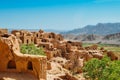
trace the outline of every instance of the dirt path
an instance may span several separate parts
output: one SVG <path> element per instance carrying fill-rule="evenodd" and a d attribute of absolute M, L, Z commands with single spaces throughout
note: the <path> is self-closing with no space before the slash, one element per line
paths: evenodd
<path fill-rule="evenodd" d="M 27 73 L 12 73 L 4 72 L 0 72 L 0 80 L 39 80 L 35 78 L 36 77 L 32 75 Z"/>

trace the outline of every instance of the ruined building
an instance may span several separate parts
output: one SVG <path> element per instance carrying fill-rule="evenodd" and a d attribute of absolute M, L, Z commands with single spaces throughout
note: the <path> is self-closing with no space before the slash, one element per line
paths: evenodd
<path fill-rule="evenodd" d="M 8 30 L 6 29 L 0 29 L 0 36 L 4 34 L 7 34 L 8 32 Z"/>
<path fill-rule="evenodd" d="M 31 32 L 24 30 L 13 30 L 10 35 L 6 34 L 7 33 L 3 30 L 0 34 L 1 34 L 0 41 L 0 71 L 13 72 L 26 72 L 34 75 L 40 80 L 46 80 L 46 69 L 48 69 L 50 70 L 52 66 L 50 62 L 49 61 L 53 58 L 60 57 L 66 59 L 66 62 L 63 64 L 64 61 L 59 61 L 60 65 L 64 68 L 71 71 L 72 70 L 76 73 L 82 73 L 82 68 L 84 64 L 84 62 L 89 60 L 93 58 L 97 58 L 100 59 L 104 56 L 103 52 L 107 53 L 107 55 L 111 57 L 112 60 L 117 59 L 117 57 L 112 55 L 112 54 L 110 51 L 109 53 L 102 49 L 101 50 L 97 48 L 97 45 L 90 46 L 86 47 L 82 47 L 82 42 L 78 42 L 70 41 L 65 40 L 60 34 L 56 34 L 52 32 L 48 33 L 43 31 L 44 30 L 40 30 L 37 32 Z M 34 44 L 38 47 L 43 47 L 46 55 L 46 57 L 44 56 L 38 56 L 25 54 L 21 54 L 20 52 L 19 45 L 21 45 L 22 44 Z M 47 63 L 47 59 L 48 61 L 50 63 Z"/>
<path fill-rule="evenodd" d="M 66 60 L 71 60 L 65 64 L 68 64 L 63 66 L 68 69 L 73 69 L 74 65 L 75 66 L 75 61 L 80 62 L 81 59 L 83 59 L 83 61 L 87 61 L 91 59 L 92 58 L 97 58 L 101 59 L 103 57 L 102 53 L 103 52 L 99 50 L 98 51 L 97 46 L 93 46 L 84 48 L 82 47 L 82 43 L 80 42 L 67 41 L 65 40 L 64 39 L 60 34 L 56 34 L 51 32 L 52 33 L 43 32 L 45 31 L 40 30 L 37 32 L 32 32 L 21 30 L 17 31 L 16 30 L 12 31 L 12 33 L 13 34 L 24 44 L 29 44 L 33 43 L 37 45 L 35 46 L 42 47 L 45 49 L 46 56 L 47 54 L 47 59 L 49 60 L 54 57 L 62 57 L 68 59 Z M 82 68 L 81 63 L 78 63 L 76 66 L 80 67 L 78 66 L 81 66 Z M 71 64 L 73 65 L 70 65 Z"/>
<path fill-rule="evenodd" d="M 61 35 L 57 34 L 50 32 L 52 33 L 47 33 L 41 30 L 40 30 L 37 32 L 31 32 L 23 30 L 13 30 L 11 33 L 17 37 L 19 39 L 20 39 L 23 44 L 33 44 L 31 43 L 37 44 L 41 44 L 43 41 L 43 43 L 46 42 L 50 42 L 50 40 L 53 40 L 51 39 L 62 41 L 63 39 L 63 37 Z"/>
<path fill-rule="evenodd" d="M 20 50 L 18 41 L 15 36 L 11 35 L 7 35 L 7 36 L 2 35 L 0 38 L 0 72 L 12 72 L 27 73 L 32 74 L 37 77 L 38 80 L 46 80 L 46 68 L 47 70 L 46 57 L 44 56 L 40 56 L 24 54 L 20 53 Z"/>

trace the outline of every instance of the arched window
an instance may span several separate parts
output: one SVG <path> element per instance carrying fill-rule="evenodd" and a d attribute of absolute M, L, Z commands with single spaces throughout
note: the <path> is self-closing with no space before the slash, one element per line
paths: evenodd
<path fill-rule="evenodd" d="M 16 64 L 14 60 L 10 60 L 8 63 L 7 68 L 10 69 L 16 69 Z"/>
<path fill-rule="evenodd" d="M 27 67 L 28 70 L 33 70 L 33 66 L 31 61 L 29 61 Z"/>

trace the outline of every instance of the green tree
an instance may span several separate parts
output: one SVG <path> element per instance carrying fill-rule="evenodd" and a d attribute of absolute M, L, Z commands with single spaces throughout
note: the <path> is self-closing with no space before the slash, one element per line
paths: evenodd
<path fill-rule="evenodd" d="M 120 61 L 111 61 L 109 57 L 106 56 L 101 60 L 94 58 L 91 60 L 85 63 L 85 66 L 83 67 L 84 75 L 86 79 L 95 80 L 120 80 Z"/>

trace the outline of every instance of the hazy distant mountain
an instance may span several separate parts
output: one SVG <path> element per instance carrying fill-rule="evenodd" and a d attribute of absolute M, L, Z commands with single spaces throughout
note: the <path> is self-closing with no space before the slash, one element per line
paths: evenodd
<path fill-rule="evenodd" d="M 111 34 L 118 33 L 120 32 L 120 23 L 99 23 L 96 25 L 88 25 L 82 28 L 75 29 L 70 31 L 60 33 L 63 34 L 90 34 L 103 35 Z"/>
<path fill-rule="evenodd" d="M 91 34 L 81 34 L 77 35 L 69 34 L 65 34 L 63 35 L 65 39 L 70 40 L 85 41 L 93 41 L 104 38 L 104 36 L 97 35 Z"/>
<path fill-rule="evenodd" d="M 87 43 L 85 42 L 90 43 L 100 43 L 111 44 L 115 44 L 120 45 L 120 32 L 118 33 L 105 35 L 101 35 L 89 34 L 81 34 L 77 35 L 69 34 L 65 34 L 63 35 L 65 39 L 70 40 L 77 41 L 81 41 Z"/>
<path fill-rule="evenodd" d="M 105 36 L 103 39 L 108 40 L 113 40 L 117 39 L 120 40 L 120 33 L 116 33 L 114 34 L 110 34 Z"/>

